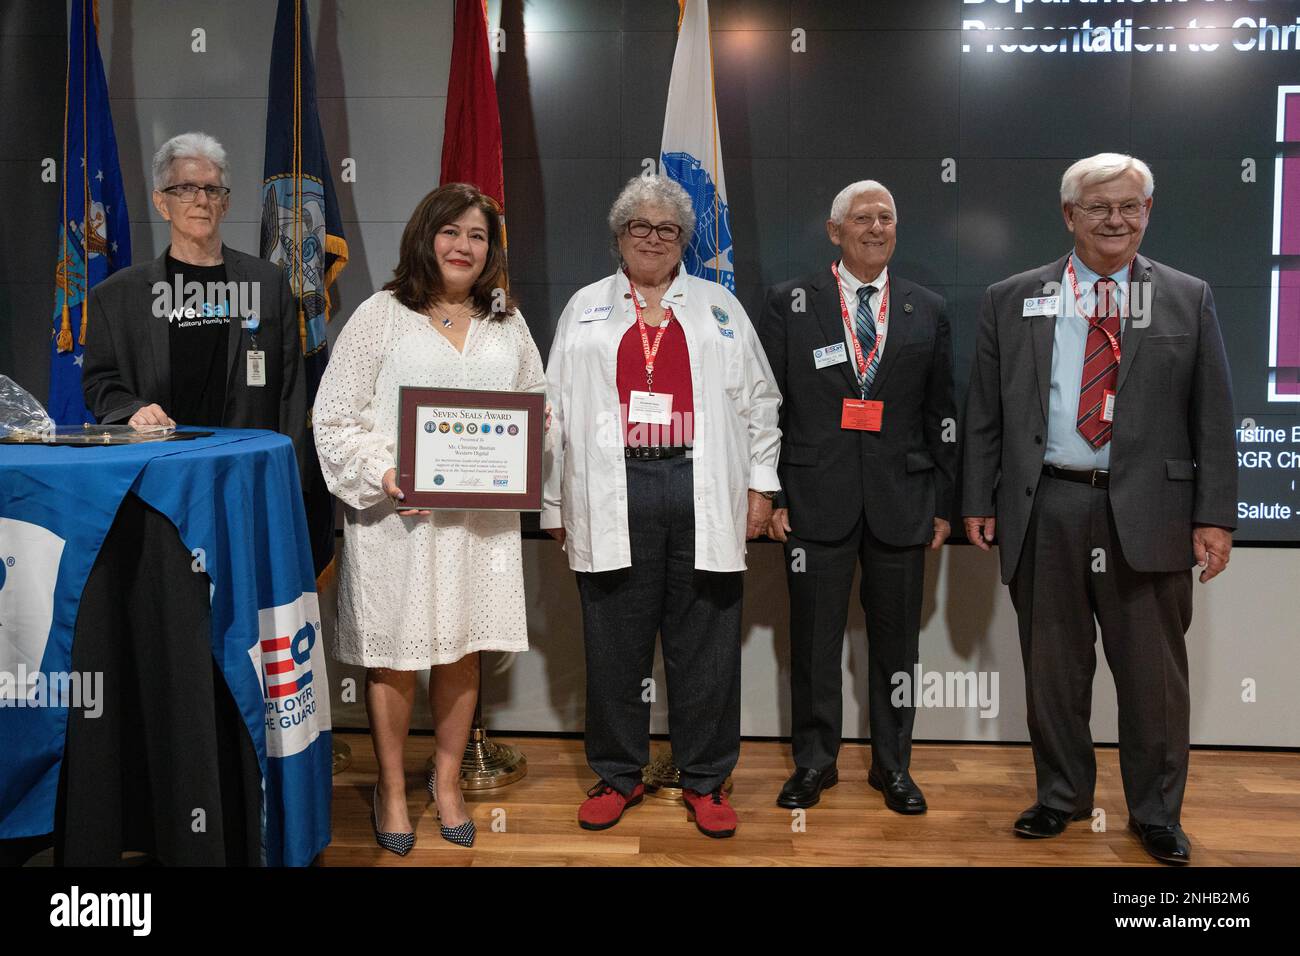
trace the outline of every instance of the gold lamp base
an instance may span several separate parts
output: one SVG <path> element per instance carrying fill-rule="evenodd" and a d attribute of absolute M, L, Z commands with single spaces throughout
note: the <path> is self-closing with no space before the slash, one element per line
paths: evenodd
<path fill-rule="evenodd" d="M 643 768 L 643 783 L 649 796 L 667 801 L 682 802 L 682 789 L 680 785 L 680 772 L 674 764 L 671 749 L 666 747 Z M 729 794 L 733 786 L 732 778 L 728 777 L 724 782 L 722 789 Z"/>
<path fill-rule="evenodd" d="M 340 740 L 335 734 L 332 738 L 332 773 L 336 775 L 345 771 L 350 767 L 352 760 L 352 755 L 350 747 L 346 742 Z"/>
<path fill-rule="evenodd" d="M 506 786 L 524 777 L 527 772 L 526 757 L 514 747 L 491 741 L 482 723 L 477 720 L 472 728 L 462 761 L 460 786 L 463 791 L 477 791 L 494 789 Z M 431 756 L 426 762 L 426 772 L 433 767 L 435 759 Z"/>

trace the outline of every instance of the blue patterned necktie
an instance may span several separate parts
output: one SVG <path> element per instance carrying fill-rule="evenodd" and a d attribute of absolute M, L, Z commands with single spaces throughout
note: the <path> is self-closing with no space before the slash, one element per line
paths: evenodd
<path fill-rule="evenodd" d="M 876 289 L 870 285 L 863 285 L 858 288 L 858 306 L 855 319 L 855 332 L 861 348 L 864 359 L 870 355 L 876 341 L 875 317 L 871 307 L 871 298 Z M 865 375 L 861 381 L 863 398 L 869 394 L 879 363 L 879 355 L 871 356 Z"/>

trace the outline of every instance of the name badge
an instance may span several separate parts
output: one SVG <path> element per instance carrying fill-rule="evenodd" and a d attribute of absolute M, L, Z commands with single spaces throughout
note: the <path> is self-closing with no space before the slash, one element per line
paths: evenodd
<path fill-rule="evenodd" d="M 589 307 L 584 309 L 579 318 L 579 322 L 587 322 L 607 319 L 612 311 L 612 305 Z"/>
<path fill-rule="evenodd" d="M 848 357 L 845 344 L 841 342 L 812 350 L 815 366 L 818 369 L 846 362 Z"/>
<path fill-rule="evenodd" d="M 246 352 L 247 362 L 246 369 L 248 386 L 266 386 L 265 352 L 261 350 L 250 350 Z"/>
<path fill-rule="evenodd" d="M 1057 315 L 1060 303 L 1060 295 L 1025 298 L 1022 317 Z"/>
<path fill-rule="evenodd" d="M 1116 397 L 1116 392 L 1106 389 L 1103 393 L 1103 402 L 1101 412 L 1101 420 L 1106 423 L 1113 423 L 1114 419 L 1114 412 Z"/>
<path fill-rule="evenodd" d="M 672 396 L 670 393 L 651 393 L 643 391 L 632 391 L 629 398 L 628 413 L 628 423 L 642 423 L 658 425 L 671 425 Z"/>
<path fill-rule="evenodd" d="M 883 402 L 878 400 L 865 400 L 844 398 L 843 402 L 841 426 L 842 429 L 876 432 L 881 431 L 883 416 Z"/>

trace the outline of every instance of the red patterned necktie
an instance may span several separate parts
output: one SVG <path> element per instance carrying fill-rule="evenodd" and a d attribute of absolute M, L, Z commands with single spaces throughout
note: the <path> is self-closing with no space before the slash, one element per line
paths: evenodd
<path fill-rule="evenodd" d="M 1077 430 L 1094 449 L 1102 449 L 1111 439 L 1112 423 L 1102 420 L 1106 392 L 1115 393 L 1117 385 L 1119 363 L 1111 346 L 1107 331 L 1117 344 L 1120 336 L 1120 316 L 1115 304 L 1116 283 L 1111 278 L 1102 277 L 1094 285 L 1096 307 L 1086 340 L 1077 419 Z"/>

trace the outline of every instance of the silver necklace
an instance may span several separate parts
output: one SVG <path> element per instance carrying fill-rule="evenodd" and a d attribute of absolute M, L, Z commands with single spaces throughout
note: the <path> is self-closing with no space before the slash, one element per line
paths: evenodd
<path fill-rule="evenodd" d="M 439 320 L 444 328 L 449 329 L 453 327 L 453 322 L 451 318 L 444 314 L 441 314 L 436 316 Z M 430 319 L 434 318 L 435 316 L 431 314 Z M 434 307 L 430 305 L 432 311 Z"/>

